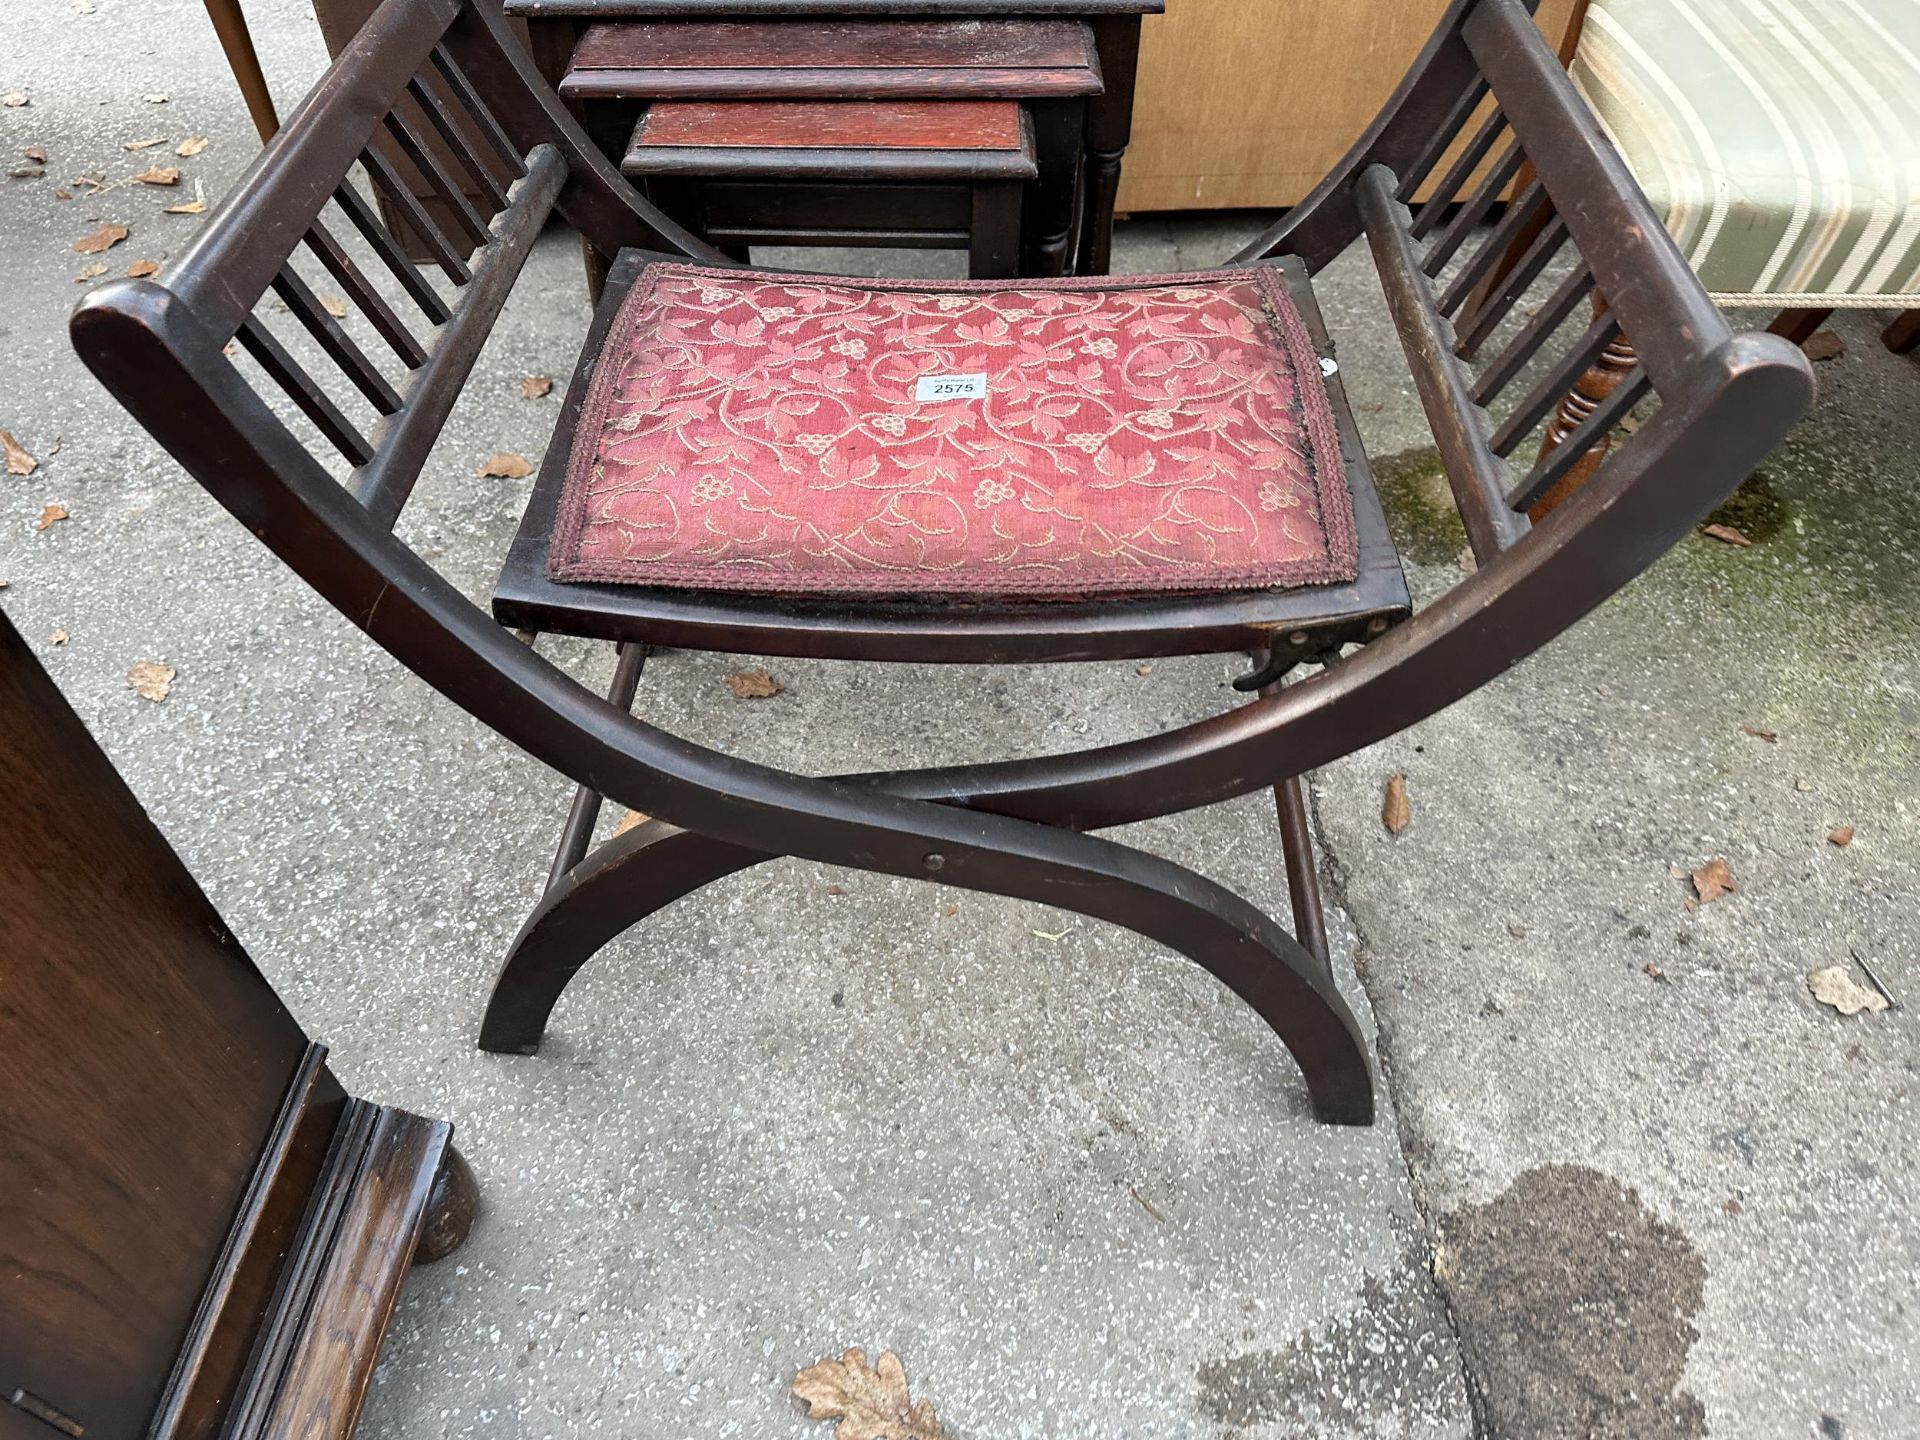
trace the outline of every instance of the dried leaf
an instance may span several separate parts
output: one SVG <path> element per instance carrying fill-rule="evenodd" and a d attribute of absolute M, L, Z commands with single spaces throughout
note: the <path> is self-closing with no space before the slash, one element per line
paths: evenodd
<path fill-rule="evenodd" d="M 1803 343 L 1802 349 L 1809 359 L 1816 362 L 1830 361 L 1844 355 L 1846 348 L 1842 339 L 1833 330 L 1820 330 Z"/>
<path fill-rule="evenodd" d="M 1136 674 L 1142 677 L 1150 676 L 1154 667 L 1150 664 L 1141 664 L 1136 667 Z"/>
<path fill-rule="evenodd" d="M 146 103 L 155 104 L 164 104 L 169 102 L 169 96 L 164 93 L 146 93 L 141 97 Z"/>
<path fill-rule="evenodd" d="M 38 165 L 44 165 L 48 163 L 48 151 L 42 146 L 29 146 L 24 149 L 23 154 L 28 161 Z"/>
<path fill-rule="evenodd" d="M 1779 737 L 1777 732 L 1752 726 L 1742 726 L 1743 733 L 1751 737 L 1759 739 L 1769 743 L 1777 743 Z"/>
<path fill-rule="evenodd" d="M 167 699 L 176 671 L 173 667 L 154 662 L 142 661 L 133 665 L 126 674 L 130 686 L 143 698 L 156 704 Z"/>
<path fill-rule="evenodd" d="M 1737 888 L 1728 863 L 1724 857 L 1716 857 L 1691 873 L 1691 879 L 1701 904 L 1709 903 L 1726 894 L 1736 892 Z"/>
<path fill-rule="evenodd" d="M 628 810 L 614 831 L 615 836 L 623 835 L 632 829 L 647 821 L 650 817 L 640 811 Z"/>
<path fill-rule="evenodd" d="M 1396 773 L 1388 779 L 1382 809 L 1382 823 L 1391 834 L 1397 835 L 1406 829 L 1412 819 L 1404 774 Z"/>
<path fill-rule="evenodd" d="M 135 183 L 159 186 L 173 186 L 179 183 L 181 172 L 178 167 L 155 165 L 133 177 Z"/>
<path fill-rule="evenodd" d="M 164 214 L 196 215 L 204 212 L 207 208 L 206 202 L 198 200 L 167 207 Z"/>
<path fill-rule="evenodd" d="M 763 668 L 730 673 L 724 680 L 734 697 L 741 700 L 773 697 L 785 688 L 776 681 Z"/>
<path fill-rule="evenodd" d="M 50 501 L 45 505 L 41 514 L 34 524 L 35 531 L 45 531 L 54 524 L 69 518 L 69 513 L 64 506 Z"/>
<path fill-rule="evenodd" d="M 1816 1000 L 1831 1007 L 1843 1015 L 1850 1016 L 1862 1011 L 1879 1012 L 1890 1008 L 1886 997 L 1877 990 L 1861 986 L 1853 980 L 1845 967 L 1836 965 L 1811 971 L 1807 976 L 1807 986 Z"/>
<path fill-rule="evenodd" d="M 349 314 L 349 307 L 343 298 L 335 296 L 319 296 L 322 308 L 331 316 L 336 319 L 343 319 Z"/>
<path fill-rule="evenodd" d="M 181 142 L 175 149 L 176 156 L 184 158 L 190 158 L 199 154 L 207 148 L 210 142 L 207 137 L 189 137 Z"/>
<path fill-rule="evenodd" d="M 1841 825 L 1828 832 L 1827 839 L 1830 844 L 1840 848 L 1845 848 L 1851 844 L 1855 835 L 1855 828 L 1849 825 Z"/>
<path fill-rule="evenodd" d="M 547 376 L 527 376 L 520 381 L 520 388 L 523 398 L 530 400 L 539 399 L 549 394 L 553 386 L 552 378 Z"/>
<path fill-rule="evenodd" d="M 130 233 L 128 226 L 109 222 L 73 243 L 71 248 L 78 254 L 98 254 L 125 240 Z"/>
<path fill-rule="evenodd" d="M 55 188 L 54 195 L 57 201 L 70 201 L 73 197 L 70 191 L 63 188 Z"/>
<path fill-rule="evenodd" d="M 131 153 L 154 147 L 165 143 L 166 137 L 151 137 L 130 141 L 124 143 L 123 148 Z"/>
<path fill-rule="evenodd" d="M 497 478 L 520 479 L 532 473 L 533 467 L 523 456 L 509 452 L 500 452 L 491 456 L 476 473 L 483 478 Z"/>
<path fill-rule="evenodd" d="M 48 637 L 48 643 L 53 646 L 58 647 L 66 645 L 71 637 L 66 629 L 55 629 Z"/>
<path fill-rule="evenodd" d="M 44 177 L 45 171 L 44 167 L 40 165 L 24 165 L 13 168 L 9 173 L 11 179 L 35 179 Z"/>
<path fill-rule="evenodd" d="M 809 1406 L 808 1419 L 840 1421 L 834 1432 L 835 1440 L 948 1440 L 929 1401 L 911 1402 L 906 1374 L 896 1353 L 885 1351 L 871 1367 L 863 1350 L 850 1347 L 840 1360 L 825 1360 L 796 1374 L 791 1392 Z"/>
<path fill-rule="evenodd" d="M 132 262 L 125 273 L 128 278 L 143 278 L 157 273 L 160 267 L 158 263 L 143 259 Z"/>
<path fill-rule="evenodd" d="M 76 283 L 84 283 L 106 274 L 109 268 L 105 263 L 96 262 L 85 267 L 75 277 Z"/>
<path fill-rule="evenodd" d="M 1720 524 L 1711 524 L 1703 527 L 1702 534 L 1708 537 L 1729 545 L 1741 548 L 1751 547 L 1753 542 L 1747 535 L 1733 527 Z"/>
<path fill-rule="evenodd" d="M 10 431 L 0 430 L 0 447 L 4 448 L 6 472 L 18 476 L 30 475 L 38 468 L 39 460 L 23 447 Z"/>
<path fill-rule="evenodd" d="M 0 105 L 9 108 L 20 108 L 30 104 L 30 97 L 27 92 L 15 90 L 0 95 Z"/>

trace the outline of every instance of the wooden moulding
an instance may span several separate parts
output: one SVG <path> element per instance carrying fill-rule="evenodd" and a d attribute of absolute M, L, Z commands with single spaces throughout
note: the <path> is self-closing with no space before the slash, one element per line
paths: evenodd
<path fill-rule="evenodd" d="M 448 1124 L 347 1097 L 324 1065 L 324 1047 L 312 1045 L 208 1285 L 168 1391 L 148 1433 L 150 1440 L 242 1440 L 294 1434 L 328 1440 L 352 1434 L 393 1308 L 420 1239 L 443 1167 L 457 1165 Z M 452 1211 L 469 1220 L 473 1209 L 468 1195 Z"/>
<path fill-rule="evenodd" d="M 1072 98 L 1101 93 L 1100 71 L 1091 29 L 1081 20 L 875 20 L 788 22 L 775 21 L 641 22 L 593 24 L 580 40 L 559 91 L 568 99 L 867 99 L 871 98 L 976 99 Z"/>

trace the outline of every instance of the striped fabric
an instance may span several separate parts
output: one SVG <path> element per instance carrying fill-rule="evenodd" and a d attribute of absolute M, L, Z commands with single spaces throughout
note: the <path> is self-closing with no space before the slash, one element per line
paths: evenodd
<path fill-rule="evenodd" d="M 1703 281 L 1718 300 L 1808 306 L 1920 306 L 1920 0 L 1593 0 L 1571 73 Z"/>

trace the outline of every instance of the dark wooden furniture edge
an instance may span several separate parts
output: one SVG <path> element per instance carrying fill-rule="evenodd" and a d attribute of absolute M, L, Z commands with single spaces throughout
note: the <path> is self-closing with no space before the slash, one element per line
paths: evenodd
<path fill-rule="evenodd" d="M 806 72 L 736 69 L 571 69 L 557 88 L 569 100 L 605 98 L 628 100 L 776 100 L 869 98 L 904 99 L 1030 100 L 1082 97 L 1103 93 L 1097 60 L 1066 84 L 1038 82 L 1036 76 L 1053 73 L 1015 68 L 890 70 L 869 68 L 819 68 Z"/>
<path fill-rule="evenodd" d="M 149 1440 L 182 1440 L 219 1434 L 225 1440 L 298 1433 L 304 1437 L 346 1437 L 353 1431 L 397 1297 L 424 1233 L 436 1236 L 420 1263 L 440 1258 L 464 1240 L 476 1208 L 471 1170 L 452 1148 L 449 1124 L 349 1097 L 325 1065 L 326 1047 L 315 1044 L 307 1052 L 199 1307 L 167 1394 L 148 1433 Z"/>

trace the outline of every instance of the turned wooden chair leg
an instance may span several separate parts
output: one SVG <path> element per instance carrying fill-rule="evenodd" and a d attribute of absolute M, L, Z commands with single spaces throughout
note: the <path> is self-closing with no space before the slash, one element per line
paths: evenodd
<path fill-rule="evenodd" d="M 205 7 L 262 142 L 270 138 L 280 129 L 277 114 L 239 0 L 204 0 Z"/>
<path fill-rule="evenodd" d="M 1623 334 L 1610 342 L 1562 401 L 1549 422 L 1540 451 L 1540 460 L 1552 455 L 1639 365 L 1638 355 Z M 1530 520 L 1537 523 L 1579 489 L 1597 470 L 1613 446 L 1611 435 L 1599 437 L 1584 456 L 1528 510 Z M 1592 304 L 1594 318 L 1599 319 L 1608 309 L 1605 299 L 1596 292 Z"/>
<path fill-rule="evenodd" d="M 1920 347 L 1920 308 L 1902 312 L 1883 332 L 1883 340 L 1887 348 L 1895 353 L 1908 354 Z"/>

